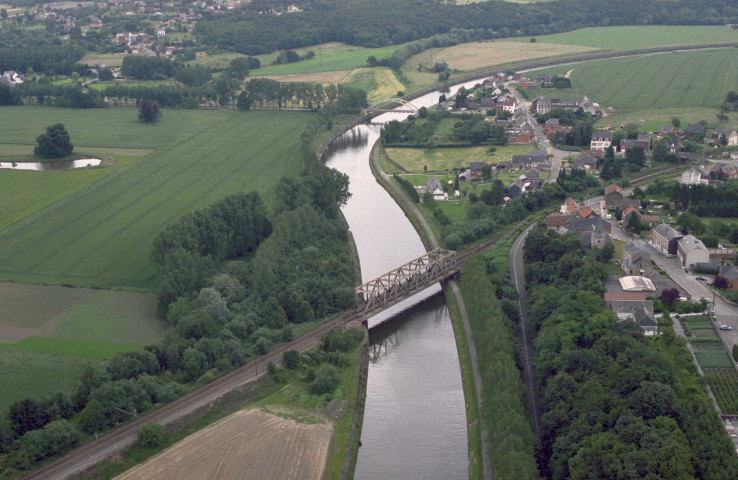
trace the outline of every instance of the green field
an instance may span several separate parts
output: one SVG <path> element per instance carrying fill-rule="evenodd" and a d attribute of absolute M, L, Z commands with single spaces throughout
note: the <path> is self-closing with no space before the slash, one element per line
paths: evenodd
<path fill-rule="evenodd" d="M 557 74 L 570 73 L 572 88 L 554 90 L 546 95 L 569 99 L 585 94 L 604 107 L 612 107 L 616 109 L 649 110 L 672 107 L 687 108 L 717 108 L 728 92 L 738 88 L 738 49 L 730 48 L 696 52 L 678 52 L 596 61 L 541 70 Z"/>
<path fill-rule="evenodd" d="M 658 26 L 643 26 L 593 27 L 557 34 L 536 36 L 537 42 L 585 46 L 616 51 L 623 51 L 664 46 L 683 45 L 695 45 L 725 43 L 738 43 L 738 31 L 734 30 L 728 26 Z M 510 41 L 529 42 L 530 37 L 518 37 L 507 39 Z"/>
<path fill-rule="evenodd" d="M 355 88 L 359 88 L 366 91 L 368 102 L 372 104 L 382 100 L 396 96 L 398 91 L 403 90 L 404 86 L 397 78 L 391 69 L 384 67 L 379 67 L 375 68 L 359 68 L 352 71 L 340 81 Z"/>
<path fill-rule="evenodd" d="M 437 148 L 431 149 L 409 148 L 386 148 L 387 153 L 392 160 L 403 167 L 410 173 L 421 173 L 426 165 L 430 171 L 449 171 L 455 168 L 468 167 L 471 161 L 479 161 L 494 164 L 504 161 L 510 161 L 513 155 L 524 155 L 530 153 L 536 146 L 528 144 L 516 145 L 497 146 L 494 153 L 489 152 L 490 147 L 486 146 L 455 148 Z M 395 173 L 396 168 L 388 165 L 387 173 Z"/>
<path fill-rule="evenodd" d="M 26 398 L 37 398 L 59 391 L 63 391 L 71 394 L 79 380 L 82 371 L 87 364 L 100 365 L 103 361 L 72 356 L 21 351 L 0 346 L 0 384 L 4 386 L 0 391 L 0 412 L 5 412 L 11 403 Z"/>
<path fill-rule="evenodd" d="M 113 147 L 156 148 L 153 152 L 119 169 L 70 195 L 0 231 L 0 277 L 17 281 L 68 284 L 82 286 L 117 287 L 151 290 L 157 286 L 157 270 L 149 260 L 152 240 L 165 225 L 187 213 L 210 204 L 230 193 L 257 190 L 268 198 L 279 177 L 292 174 L 299 168 L 296 142 L 311 114 L 268 112 L 238 112 L 231 110 L 203 111 L 165 111 L 162 121 L 156 125 L 143 125 L 137 121 L 135 109 L 116 108 L 85 111 L 22 107 L 5 109 L 0 120 L 0 142 L 32 143 L 44 126 L 58 122 L 66 124 L 74 144 Z"/>

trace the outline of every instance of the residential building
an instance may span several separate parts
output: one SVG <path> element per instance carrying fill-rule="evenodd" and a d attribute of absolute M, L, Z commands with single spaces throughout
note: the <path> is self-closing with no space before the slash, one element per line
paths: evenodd
<path fill-rule="evenodd" d="M 444 200 L 446 195 L 439 181 L 435 178 L 431 178 L 427 180 L 426 187 L 427 191 L 433 194 L 434 200 Z"/>
<path fill-rule="evenodd" d="M 727 142 L 726 146 L 734 146 L 738 145 L 738 132 L 736 129 L 726 128 L 716 128 L 712 134 L 712 138 L 714 141 L 719 143 L 722 137 L 725 137 L 726 142 Z"/>
<path fill-rule="evenodd" d="M 705 127 L 700 124 L 689 124 L 684 130 L 684 134 L 687 138 L 694 139 L 698 140 L 704 138 L 705 132 Z"/>
<path fill-rule="evenodd" d="M 649 238 L 649 244 L 658 250 L 663 254 L 667 256 L 675 256 L 676 254 L 678 240 L 683 236 L 678 232 L 667 224 L 663 223 L 652 229 Z"/>
<path fill-rule="evenodd" d="M 709 180 L 710 174 L 702 167 L 693 167 L 683 172 L 680 178 L 679 183 L 687 185 L 709 184 Z"/>
<path fill-rule="evenodd" d="M 731 266 L 723 266 L 719 267 L 718 271 L 718 275 L 724 278 L 728 283 L 727 289 L 732 290 L 738 290 L 738 267 L 730 265 Z"/>
<path fill-rule="evenodd" d="M 624 321 L 630 319 L 634 320 L 643 330 L 645 336 L 655 336 L 658 332 L 658 324 L 655 318 L 653 307 L 653 301 L 624 301 L 616 300 L 611 302 L 611 307 L 618 317 L 619 321 Z"/>
<path fill-rule="evenodd" d="M 579 240 L 585 248 L 597 248 L 602 249 L 605 245 L 610 244 L 614 244 L 613 240 L 608 233 L 604 232 L 598 233 L 591 231 L 582 231 L 579 235 Z"/>
<path fill-rule="evenodd" d="M 674 127 L 671 125 L 664 125 L 659 127 L 658 133 L 658 137 L 663 138 L 670 136 L 674 134 Z"/>
<path fill-rule="evenodd" d="M 572 170 L 583 170 L 588 173 L 595 170 L 597 165 L 597 159 L 590 155 L 585 154 L 578 158 L 573 161 L 572 166 Z"/>
<path fill-rule="evenodd" d="M 677 256 L 683 268 L 688 271 L 692 270 L 697 263 L 709 263 L 709 251 L 701 241 L 692 235 L 687 235 L 678 240 L 677 245 Z"/>
<path fill-rule="evenodd" d="M 650 153 L 650 146 L 651 142 L 650 135 L 646 133 L 639 133 L 636 140 L 638 146 L 642 147 L 646 153 Z"/>
<path fill-rule="evenodd" d="M 483 162 L 470 162 L 470 168 L 471 178 L 474 179 L 481 179 L 483 176 L 482 171 L 482 167 L 486 164 Z"/>
<path fill-rule="evenodd" d="M 614 208 L 622 204 L 623 200 L 623 189 L 615 184 L 611 184 L 605 188 L 605 200 L 607 208 Z"/>
<path fill-rule="evenodd" d="M 628 275 L 648 276 L 652 274 L 654 270 L 651 260 L 650 255 L 639 247 L 635 242 L 631 241 L 623 245 L 622 252 L 621 266 Z"/>
<path fill-rule="evenodd" d="M 595 151 L 605 151 L 612 143 L 612 132 L 604 130 L 598 130 L 593 133 L 591 140 L 590 146 L 590 150 Z"/>
<path fill-rule="evenodd" d="M 714 166 L 710 173 L 711 177 L 714 179 L 722 180 L 726 180 L 738 178 L 738 168 L 734 165 L 728 163 L 718 162 Z"/>

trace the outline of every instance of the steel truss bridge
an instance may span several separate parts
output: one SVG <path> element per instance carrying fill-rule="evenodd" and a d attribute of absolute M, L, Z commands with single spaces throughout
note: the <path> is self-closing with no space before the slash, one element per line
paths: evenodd
<path fill-rule="evenodd" d="M 460 266 L 457 260 L 456 252 L 448 250 L 437 248 L 375 279 L 358 286 L 355 290 L 358 310 L 363 308 L 363 316 L 367 318 L 367 313 L 385 309 L 413 295 L 438 282 L 458 273 Z"/>
<path fill-rule="evenodd" d="M 364 110 L 364 114 L 371 114 L 392 112 L 395 113 L 403 113 L 418 114 L 418 108 L 408 101 L 401 98 L 395 98 L 383 101 L 371 106 Z M 396 107 L 399 105 L 400 108 Z"/>

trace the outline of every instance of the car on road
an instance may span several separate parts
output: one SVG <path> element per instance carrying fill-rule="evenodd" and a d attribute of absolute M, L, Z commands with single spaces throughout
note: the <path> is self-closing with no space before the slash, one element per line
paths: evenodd
<path fill-rule="evenodd" d="M 719 328 L 721 330 L 733 330 L 733 328 L 731 326 L 727 325 L 720 325 Z"/>
<path fill-rule="evenodd" d="M 707 280 L 707 279 L 703 277 L 696 277 L 696 280 L 704 282 L 708 281 Z"/>

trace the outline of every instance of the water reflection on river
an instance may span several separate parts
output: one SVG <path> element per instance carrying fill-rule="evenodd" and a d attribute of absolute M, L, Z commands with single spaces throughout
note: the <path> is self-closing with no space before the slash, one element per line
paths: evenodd
<path fill-rule="evenodd" d="M 468 464 L 466 418 L 459 364 L 450 317 L 437 285 L 370 319 L 370 360 L 366 406 L 355 478 L 359 480 L 384 479 L 455 479 L 468 478 Z M 369 158 L 372 147 L 379 137 L 379 126 L 358 126 L 337 139 L 324 155 L 328 165 L 349 175 L 352 196 L 343 211 L 351 229 L 359 253 L 363 281 L 368 281 L 423 254 L 426 250 L 404 213 L 376 181 L 370 171 Z M 380 117 L 381 122 L 403 116 L 396 113 Z M 435 103 L 437 97 L 424 102 Z M 424 105 L 423 99 L 415 105 Z M 390 318 L 391 322 L 381 323 Z"/>

